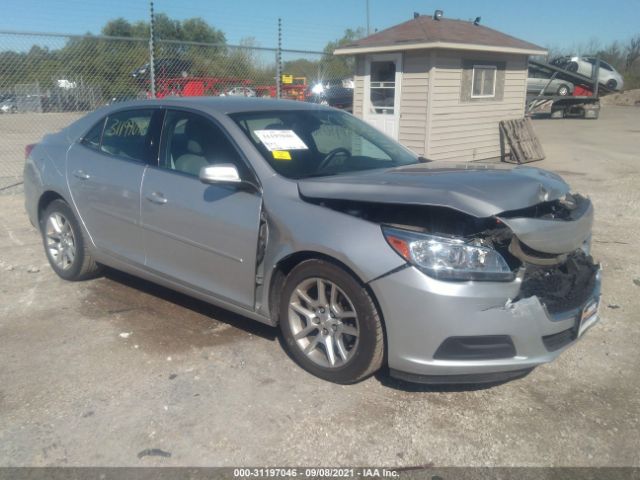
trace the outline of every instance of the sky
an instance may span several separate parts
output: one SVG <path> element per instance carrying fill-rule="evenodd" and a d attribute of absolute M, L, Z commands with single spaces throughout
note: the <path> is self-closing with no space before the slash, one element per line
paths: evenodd
<path fill-rule="evenodd" d="M 603 44 L 616 40 L 624 41 L 640 32 L 640 0 L 586 0 L 563 2 L 559 0 L 440 0 L 436 1 L 400 0 L 369 0 L 370 21 L 371 31 L 386 28 L 410 19 L 415 11 L 429 15 L 436 9 L 443 9 L 445 17 L 467 19 L 482 16 L 482 24 L 544 47 L 571 49 L 595 40 Z M 346 28 L 366 27 L 366 0 L 155 0 L 155 10 L 177 19 L 200 17 L 225 32 L 228 43 L 237 44 L 244 38 L 253 37 L 260 47 L 274 47 L 277 41 L 277 18 L 281 16 L 283 24 L 283 48 L 307 50 L 322 50 L 328 41 L 340 38 Z M 83 34 L 87 32 L 97 33 L 110 18 L 123 17 L 131 21 L 148 19 L 149 0 L 0 0 L 3 7 L 0 17 L 0 30 Z"/>

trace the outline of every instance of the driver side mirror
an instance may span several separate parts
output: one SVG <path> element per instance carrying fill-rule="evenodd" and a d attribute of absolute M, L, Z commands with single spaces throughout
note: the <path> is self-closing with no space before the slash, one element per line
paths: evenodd
<path fill-rule="evenodd" d="M 234 185 L 259 192 L 261 188 L 253 182 L 245 180 L 241 178 L 237 168 L 233 163 L 221 163 L 220 164 L 208 165 L 201 168 L 199 174 L 199 180 L 203 183 L 213 185 Z"/>
<path fill-rule="evenodd" d="M 200 181 L 206 184 L 239 184 L 243 182 L 235 165 L 228 163 L 223 164 L 209 165 L 202 167 L 199 173 L 199 177 Z"/>

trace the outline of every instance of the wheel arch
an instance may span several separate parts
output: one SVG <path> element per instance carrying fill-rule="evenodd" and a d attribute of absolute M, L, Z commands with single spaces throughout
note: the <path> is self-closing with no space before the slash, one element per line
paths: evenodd
<path fill-rule="evenodd" d="M 56 200 L 61 200 L 70 205 L 66 198 L 58 192 L 54 190 L 45 190 L 40 196 L 38 200 L 37 207 L 37 215 L 38 225 L 40 225 L 42 218 L 42 214 L 51 203 Z"/>
<path fill-rule="evenodd" d="M 282 258 L 274 265 L 269 286 L 269 312 L 274 325 L 279 324 L 279 308 L 280 296 L 287 276 L 296 266 L 305 261 L 310 260 L 323 260 L 336 266 L 342 269 L 354 278 L 368 293 L 375 305 L 381 321 L 385 343 L 385 352 L 384 357 L 386 362 L 387 337 L 384 313 L 374 291 L 370 287 L 353 269 L 343 262 L 332 256 L 321 252 L 309 250 L 303 250 L 288 254 Z"/>

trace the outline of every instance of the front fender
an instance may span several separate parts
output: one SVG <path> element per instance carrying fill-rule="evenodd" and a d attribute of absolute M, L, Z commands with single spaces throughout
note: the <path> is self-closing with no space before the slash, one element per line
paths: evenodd
<path fill-rule="evenodd" d="M 269 294 L 274 270 L 283 259 L 300 252 L 312 252 L 335 259 L 349 268 L 361 282 L 366 283 L 387 273 L 405 264 L 404 260 L 393 251 L 384 238 L 379 225 L 350 215 L 317 205 L 304 202 L 298 195 L 297 188 L 289 189 L 283 188 L 276 197 L 265 194 L 264 205 L 268 226 L 267 245 L 264 260 L 264 269 L 263 290 L 258 301 L 261 313 L 269 315 Z"/>

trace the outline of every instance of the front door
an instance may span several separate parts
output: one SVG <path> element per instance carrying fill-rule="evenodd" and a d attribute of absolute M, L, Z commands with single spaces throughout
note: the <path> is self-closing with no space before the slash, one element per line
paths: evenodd
<path fill-rule="evenodd" d="M 67 177 L 72 199 L 81 219 L 94 242 L 98 248 L 114 256 L 141 264 L 144 264 L 144 247 L 139 227 L 140 205 L 140 186 L 148 160 L 154 156 L 155 142 L 155 130 L 152 126 L 152 116 L 160 111 L 152 109 L 135 109 L 113 113 L 94 126 L 80 142 L 72 145 L 67 155 Z"/>
<path fill-rule="evenodd" d="M 236 186 L 203 184 L 197 176 L 203 166 L 215 163 L 231 163 L 237 166 L 241 176 L 246 178 L 250 173 L 236 149 L 221 129 L 209 119 L 194 113 L 167 109 L 163 130 L 163 138 L 158 165 L 147 168 L 142 184 L 141 218 L 146 254 L 146 266 L 152 271 L 172 280 L 243 307 L 253 309 L 261 199 L 260 194 Z"/>
<path fill-rule="evenodd" d="M 400 84 L 402 69 L 402 54 L 382 54 L 380 55 L 369 55 L 366 59 L 364 111 L 364 120 L 396 140 L 398 139 L 398 133 L 400 98 Z"/>

